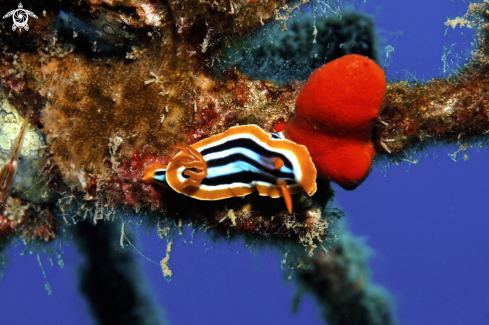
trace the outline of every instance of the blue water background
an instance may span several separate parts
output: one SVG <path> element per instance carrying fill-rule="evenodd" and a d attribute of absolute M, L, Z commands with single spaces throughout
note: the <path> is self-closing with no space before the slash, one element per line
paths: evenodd
<path fill-rule="evenodd" d="M 489 262 L 488 258 L 489 238 L 489 161 L 487 147 L 479 151 L 469 150 L 469 160 L 452 161 L 448 155 L 457 149 L 437 147 L 415 165 L 390 166 L 386 171 L 376 167 L 365 183 L 353 192 L 347 192 L 336 186 L 337 204 L 347 212 L 346 222 L 355 235 L 364 237 L 367 244 L 376 251 L 370 261 L 374 282 L 386 287 L 393 296 L 399 324 L 489 324 Z M 164 313 L 171 324 L 323 324 L 313 299 L 305 297 L 297 316 L 290 313 L 295 284 L 284 279 L 280 264 L 281 256 L 267 252 L 252 252 L 238 244 L 214 244 L 198 234 L 192 244 L 181 241 L 175 243 L 170 262 L 174 275 L 170 284 L 163 278 L 160 267 L 140 257 L 140 262 L 155 301 L 165 309 Z M 387 45 L 394 46 L 391 66 L 386 67 L 388 79 L 429 78 L 443 76 L 442 56 L 453 43 L 448 67 L 454 69 L 458 54 L 467 56 L 472 34 L 465 28 L 446 33 L 445 18 L 464 14 L 469 2 L 445 0 L 369 0 L 363 7 L 374 14 L 383 48 Z M 71 243 L 61 250 L 65 267 L 51 266 L 44 253 L 40 256 L 54 295 L 48 295 L 44 288 L 45 280 L 35 254 L 18 255 L 23 251 L 22 245 L 11 250 L 9 267 L 0 283 L 0 324 L 87 324 L 91 322 L 87 305 L 77 292 L 77 268 L 81 260 Z M 155 236 L 140 236 L 138 247 L 146 255 L 157 261 L 164 257 L 166 243 Z M 188 242 L 191 237 L 187 232 L 186 237 Z"/>

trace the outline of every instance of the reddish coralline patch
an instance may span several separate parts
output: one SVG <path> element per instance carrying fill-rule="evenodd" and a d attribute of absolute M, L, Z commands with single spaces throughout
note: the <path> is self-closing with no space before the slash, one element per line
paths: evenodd
<path fill-rule="evenodd" d="M 272 119 L 275 112 L 271 112 L 264 106 L 259 106 L 264 100 L 269 101 L 273 105 L 278 97 L 274 92 L 266 83 L 253 81 L 233 69 L 229 69 L 226 73 L 229 78 L 225 83 L 220 83 L 211 79 L 210 76 L 201 71 L 197 73 L 197 77 L 194 82 L 199 91 L 195 98 L 186 96 L 185 102 L 195 113 L 191 120 L 192 126 L 186 130 L 188 133 L 185 143 L 191 144 L 213 135 L 223 132 L 230 127 L 239 124 L 255 124 L 265 127 L 265 123 Z M 287 103 L 283 102 L 276 106 L 283 108 Z"/>
<path fill-rule="evenodd" d="M 147 184 L 139 182 L 134 182 L 128 179 L 124 179 L 120 176 L 114 176 L 102 185 L 100 190 L 109 205 L 114 206 L 125 205 L 134 208 L 137 212 L 143 205 L 153 210 L 161 206 L 160 201 L 161 197 L 159 193 L 155 191 L 155 189 Z"/>
<path fill-rule="evenodd" d="M 130 182 L 121 182 L 120 187 L 124 196 L 124 200 L 123 201 L 125 205 L 128 205 L 134 207 L 138 207 L 141 203 L 142 198 L 141 194 L 142 193 L 138 191 L 137 184 Z"/>
<path fill-rule="evenodd" d="M 202 111 L 202 118 L 204 122 L 210 126 L 214 126 L 216 123 L 219 117 L 219 113 L 213 109 L 209 108 L 204 108 Z"/>
<path fill-rule="evenodd" d="M 57 232 L 57 223 L 54 214 L 50 211 L 48 207 L 24 201 L 18 198 L 9 197 L 3 207 L 0 216 L 0 239 L 7 238 L 13 236 L 19 237 L 27 241 L 36 240 L 41 240 L 48 242 L 56 238 Z"/>
<path fill-rule="evenodd" d="M 191 129 L 188 135 L 188 137 L 186 141 L 184 141 L 188 144 L 192 144 L 201 140 L 204 138 L 206 138 L 208 135 L 204 130 L 202 127 L 198 127 Z"/>
<path fill-rule="evenodd" d="M 142 161 L 144 166 L 146 166 L 156 163 L 154 162 L 159 162 L 165 165 L 170 157 L 171 156 L 164 157 L 160 157 L 152 153 L 148 152 L 147 151 L 147 147 L 144 147 L 142 153 L 141 152 L 142 157 Z"/>
<path fill-rule="evenodd" d="M 92 176 L 89 181 L 88 186 L 88 191 L 92 192 L 96 191 L 97 187 L 97 185 L 98 181 L 97 181 L 96 177 L 94 177 Z"/>
<path fill-rule="evenodd" d="M 10 236 L 13 232 L 13 231 L 18 224 L 17 222 L 13 221 L 11 221 L 7 218 L 3 216 L 0 216 L 0 238 L 4 238 Z"/>
<path fill-rule="evenodd" d="M 109 179 L 101 184 L 100 189 L 104 197 L 110 205 L 116 206 L 121 204 L 129 206 L 138 210 L 141 206 L 149 206 L 152 210 L 161 206 L 161 195 L 153 187 L 141 182 L 145 167 L 153 164 L 157 162 L 163 164 L 167 164 L 170 157 L 158 157 L 155 153 L 151 152 L 149 148 L 145 146 L 132 154 L 131 159 L 121 162 L 116 171 Z"/>
<path fill-rule="evenodd" d="M 140 168 L 142 165 L 142 160 L 140 156 L 139 156 L 137 152 L 134 152 L 132 156 L 132 161 L 130 162 L 131 168 L 136 169 Z"/>
<path fill-rule="evenodd" d="M 240 231 L 251 232 L 255 231 L 258 225 L 259 224 L 254 224 L 252 220 L 248 219 L 242 219 L 238 222 L 237 229 Z"/>
<path fill-rule="evenodd" d="M 166 165 L 168 157 L 158 157 L 155 153 L 150 151 L 148 147 L 144 146 L 138 151 L 133 152 L 131 158 L 120 163 L 117 169 L 117 174 L 125 179 L 129 179 L 133 182 L 139 181 L 142 177 L 144 170 L 144 168 L 148 165 L 156 163 L 154 162 L 159 162 Z"/>
<path fill-rule="evenodd" d="M 415 121 L 409 118 L 405 118 L 400 124 L 400 128 L 404 129 L 405 134 L 409 135 L 413 135 L 416 131 L 416 128 Z"/>
<path fill-rule="evenodd" d="M 238 83 L 235 87 L 233 91 L 233 95 L 235 96 L 235 100 L 238 106 L 242 107 L 248 102 L 249 96 L 247 87 L 242 83 Z"/>
<path fill-rule="evenodd" d="M 42 221 L 34 230 L 34 234 L 30 237 L 34 239 L 39 239 L 48 242 L 56 238 L 56 230 L 57 229 L 53 228 L 54 215 L 50 214 L 49 217 L 53 219 L 52 220 L 48 220 Z"/>
<path fill-rule="evenodd" d="M 8 76 L 2 80 L 4 87 L 8 88 L 11 92 L 15 94 L 19 94 L 20 92 L 25 91 L 28 87 L 26 83 L 22 80 L 16 77 L 10 76 Z"/>
<path fill-rule="evenodd" d="M 19 74 L 12 63 L 13 59 L 12 57 L 4 54 L 0 58 L 0 78 L 2 81 L 3 86 L 15 95 L 22 91 L 26 90 L 28 87 L 27 83 L 23 79 L 23 74 Z"/>

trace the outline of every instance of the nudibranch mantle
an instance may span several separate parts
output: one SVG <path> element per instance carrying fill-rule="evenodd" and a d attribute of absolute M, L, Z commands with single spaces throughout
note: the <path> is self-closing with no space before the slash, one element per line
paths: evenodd
<path fill-rule="evenodd" d="M 225 132 L 200 141 L 190 146 L 180 144 L 174 147 L 183 151 L 175 155 L 167 166 L 159 164 L 148 166 L 145 170 L 143 180 L 149 183 L 157 183 L 161 185 L 168 185 L 179 193 L 202 200 L 217 200 L 248 195 L 256 190 L 260 195 L 269 196 L 273 198 L 284 197 L 289 213 L 292 208 L 290 194 L 294 194 L 303 190 L 310 196 L 316 192 L 316 169 L 305 146 L 300 145 L 286 139 L 279 133 L 268 133 L 255 125 L 233 126 Z"/>

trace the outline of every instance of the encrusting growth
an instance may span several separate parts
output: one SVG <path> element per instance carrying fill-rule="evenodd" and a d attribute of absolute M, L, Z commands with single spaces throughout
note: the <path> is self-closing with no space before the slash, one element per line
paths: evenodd
<path fill-rule="evenodd" d="M 375 152 L 390 156 L 393 161 L 402 161 L 408 148 L 421 148 L 426 145 L 441 142 L 459 144 L 463 150 L 473 145 L 477 145 L 477 141 L 484 139 L 489 131 L 488 109 L 489 97 L 488 63 L 489 51 L 489 3 L 483 3 L 471 3 L 467 14 L 463 17 L 448 21 L 447 25 L 454 27 L 458 24 L 469 27 L 477 27 L 477 42 L 473 53 L 467 64 L 446 79 L 434 79 L 425 83 L 419 82 L 410 83 L 402 81 L 388 84 L 384 109 L 380 117 L 380 121 L 374 128 L 372 140 L 374 144 Z"/>
<path fill-rule="evenodd" d="M 262 3 L 232 1 L 232 14 L 228 4 L 209 7 L 202 3 L 189 3 L 187 14 L 174 2 L 167 4 L 157 1 L 146 6 L 130 1 L 91 1 L 90 14 L 75 12 L 93 28 L 105 28 L 100 23 L 117 25 L 118 30 L 135 36 L 122 40 L 125 45 L 138 48 L 138 55 L 130 58 L 108 53 L 88 53 L 72 46 L 73 34 L 59 35 L 52 29 L 59 7 L 33 21 L 26 43 L 42 47 L 40 51 L 17 51 L 19 35 L 1 34 L 4 51 L 0 56 L 2 85 L 14 103 L 25 97 L 35 106 L 36 127 L 46 134 L 49 153 L 44 170 L 49 171 L 48 187 L 83 201 L 96 202 L 97 216 L 121 206 L 130 207 L 138 211 L 163 211 L 166 217 L 179 219 L 183 213 L 191 221 L 232 234 L 252 233 L 267 237 L 270 229 L 284 238 L 304 237 L 303 232 L 281 227 L 296 218 L 302 223 L 310 208 L 327 205 L 332 195 L 307 197 L 313 187 L 303 186 L 307 193 L 288 196 L 283 179 L 273 179 L 273 196 L 285 197 L 288 216 L 282 201 L 279 206 L 273 199 L 249 195 L 245 199 L 194 203 L 198 210 L 188 207 L 193 201 L 143 181 L 145 167 L 169 165 L 171 157 L 171 144 L 184 143 L 191 146 L 223 133 L 237 125 L 255 124 L 268 133 L 281 125 L 287 125 L 286 134 L 289 139 L 307 147 L 319 176 L 335 182 L 348 189 L 357 187 L 367 176 L 375 153 L 397 155 L 407 148 L 431 139 L 456 141 L 487 133 L 485 77 L 487 3 L 470 5 L 471 14 L 478 18 L 480 43 L 471 62 L 458 74 L 446 80 L 436 80 L 426 84 L 393 83 L 387 86 L 385 109 L 381 112 L 385 89 L 384 72 L 370 60 L 358 55 L 348 55 L 319 69 L 304 86 L 294 81 L 278 86 L 268 81 L 252 80 L 230 67 L 217 78 L 212 67 L 220 54 L 219 35 L 239 34 L 257 26 L 279 7 L 290 13 L 290 8 L 272 1 L 266 9 Z M 137 8 L 133 16 L 112 6 L 117 4 Z M 222 219 L 228 215 L 251 217 L 246 219 Z M 251 8 L 259 8 L 260 15 L 251 18 Z M 330 193 L 328 184 L 324 187 L 320 193 Z M 320 236 L 327 237 L 329 232 L 324 229 Z M 168 5 L 176 11 L 163 11 Z M 238 211 L 250 206 L 246 213 Z M 248 21 L 237 29 L 243 19 Z M 101 30 L 91 30 L 95 36 Z M 335 76 L 324 79 L 323 74 Z M 207 13 L 199 21 L 200 13 Z"/>
<path fill-rule="evenodd" d="M 274 236 L 294 242 L 303 242 L 307 249 L 317 246 L 329 233 L 328 226 L 337 216 L 325 214 L 314 224 L 305 223 L 309 209 L 324 208 L 333 197 L 328 183 L 324 181 L 315 196 L 315 171 L 299 181 L 289 177 L 270 178 L 270 184 L 256 186 L 257 191 L 267 197 L 251 194 L 244 198 L 234 199 L 235 194 L 222 196 L 226 201 L 201 201 L 143 182 L 144 170 L 150 166 L 171 166 L 172 145 L 182 143 L 191 146 L 224 133 L 233 126 L 255 124 L 266 132 L 272 132 L 275 124 L 288 121 L 293 114 L 295 99 L 302 84 L 294 82 L 279 86 L 265 80 L 253 80 L 229 67 L 216 76 L 213 66 L 222 53 L 221 48 L 233 39 L 221 36 L 241 34 L 278 14 L 283 20 L 298 8 L 274 1 L 217 3 L 211 6 L 206 3 L 188 2 L 183 11 L 177 2 L 166 3 L 158 1 L 143 6 L 140 2 L 124 1 L 92 1 L 85 6 L 69 1 L 60 3 L 33 23 L 26 41 L 31 46 L 40 47 L 39 51 L 19 51 L 18 40 L 26 35 L 0 34 L 5 50 L 0 57 L 0 72 L 5 90 L 15 101 L 29 93 L 35 102 L 36 126 L 45 134 L 48 152 L 43 168 L 49 179 L 46 186 L 63 195 L 59 204 L 63 212 L 82 207 L 81 216 L 97 220 L 112 217 L 119 207 L 130 208 L 150 218 L 169 223 L 183 218 L 197 228 L 212 229 L 227 237 L 244 235 L 268 240 Z M 287 164 L 273 163 L 274 155 L 270 162 L 272 174 L 280 174 Z M 113 30 L 121 37 L 109 38 L 104 34 Z M 101 35 L 93 46 L 79 46 L 91 41 Z M 120 9 L 118 5 L 136 8 L 136 12 Z M 33 4 L 33 11 L 44 10 L 40 4 Z M 272 197 L 284 197 L 285 202 Z M 223 217 L 234 214 L 235 219 Z M 300 159 L 309 155 L 297 154 Z"/>
<path fill-rule="evenodd" d="M 386 91 L 386 85 L 385 72 L 373 61 L 363 56 L 351 54 L 330 62 L 314 71 L 300 92 L 297 99 L 295 113 L 284 132 L 288 139 L 306 146 L 318 171 L 318 176 L 335 182 L 347 189 L 353 189 L 366 179 L 370 171 L 375 153 L 371 140 L 371 132 L 382 110 Z"/>

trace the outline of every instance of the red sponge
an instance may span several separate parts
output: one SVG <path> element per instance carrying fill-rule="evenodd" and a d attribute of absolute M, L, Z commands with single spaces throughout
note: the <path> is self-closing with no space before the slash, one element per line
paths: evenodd
<path fill-rule="evenodd" d="M 306 146 L 318 171 L 318 176 L 335 182 L 346 189 L 354 189 L 363 182 L 370 172 L 372 163 L 375 153 L 370 139 L 372 129 L 383 107 L 386 93 L 386 85 L 385 72 L 373 61 L 363 56 L 352 54 L 330 62 L 314 71 L 302 89 L 297 99 L 295 115 L 289 122 L 285 131 L 285 136 L 292 141 Z"/>

